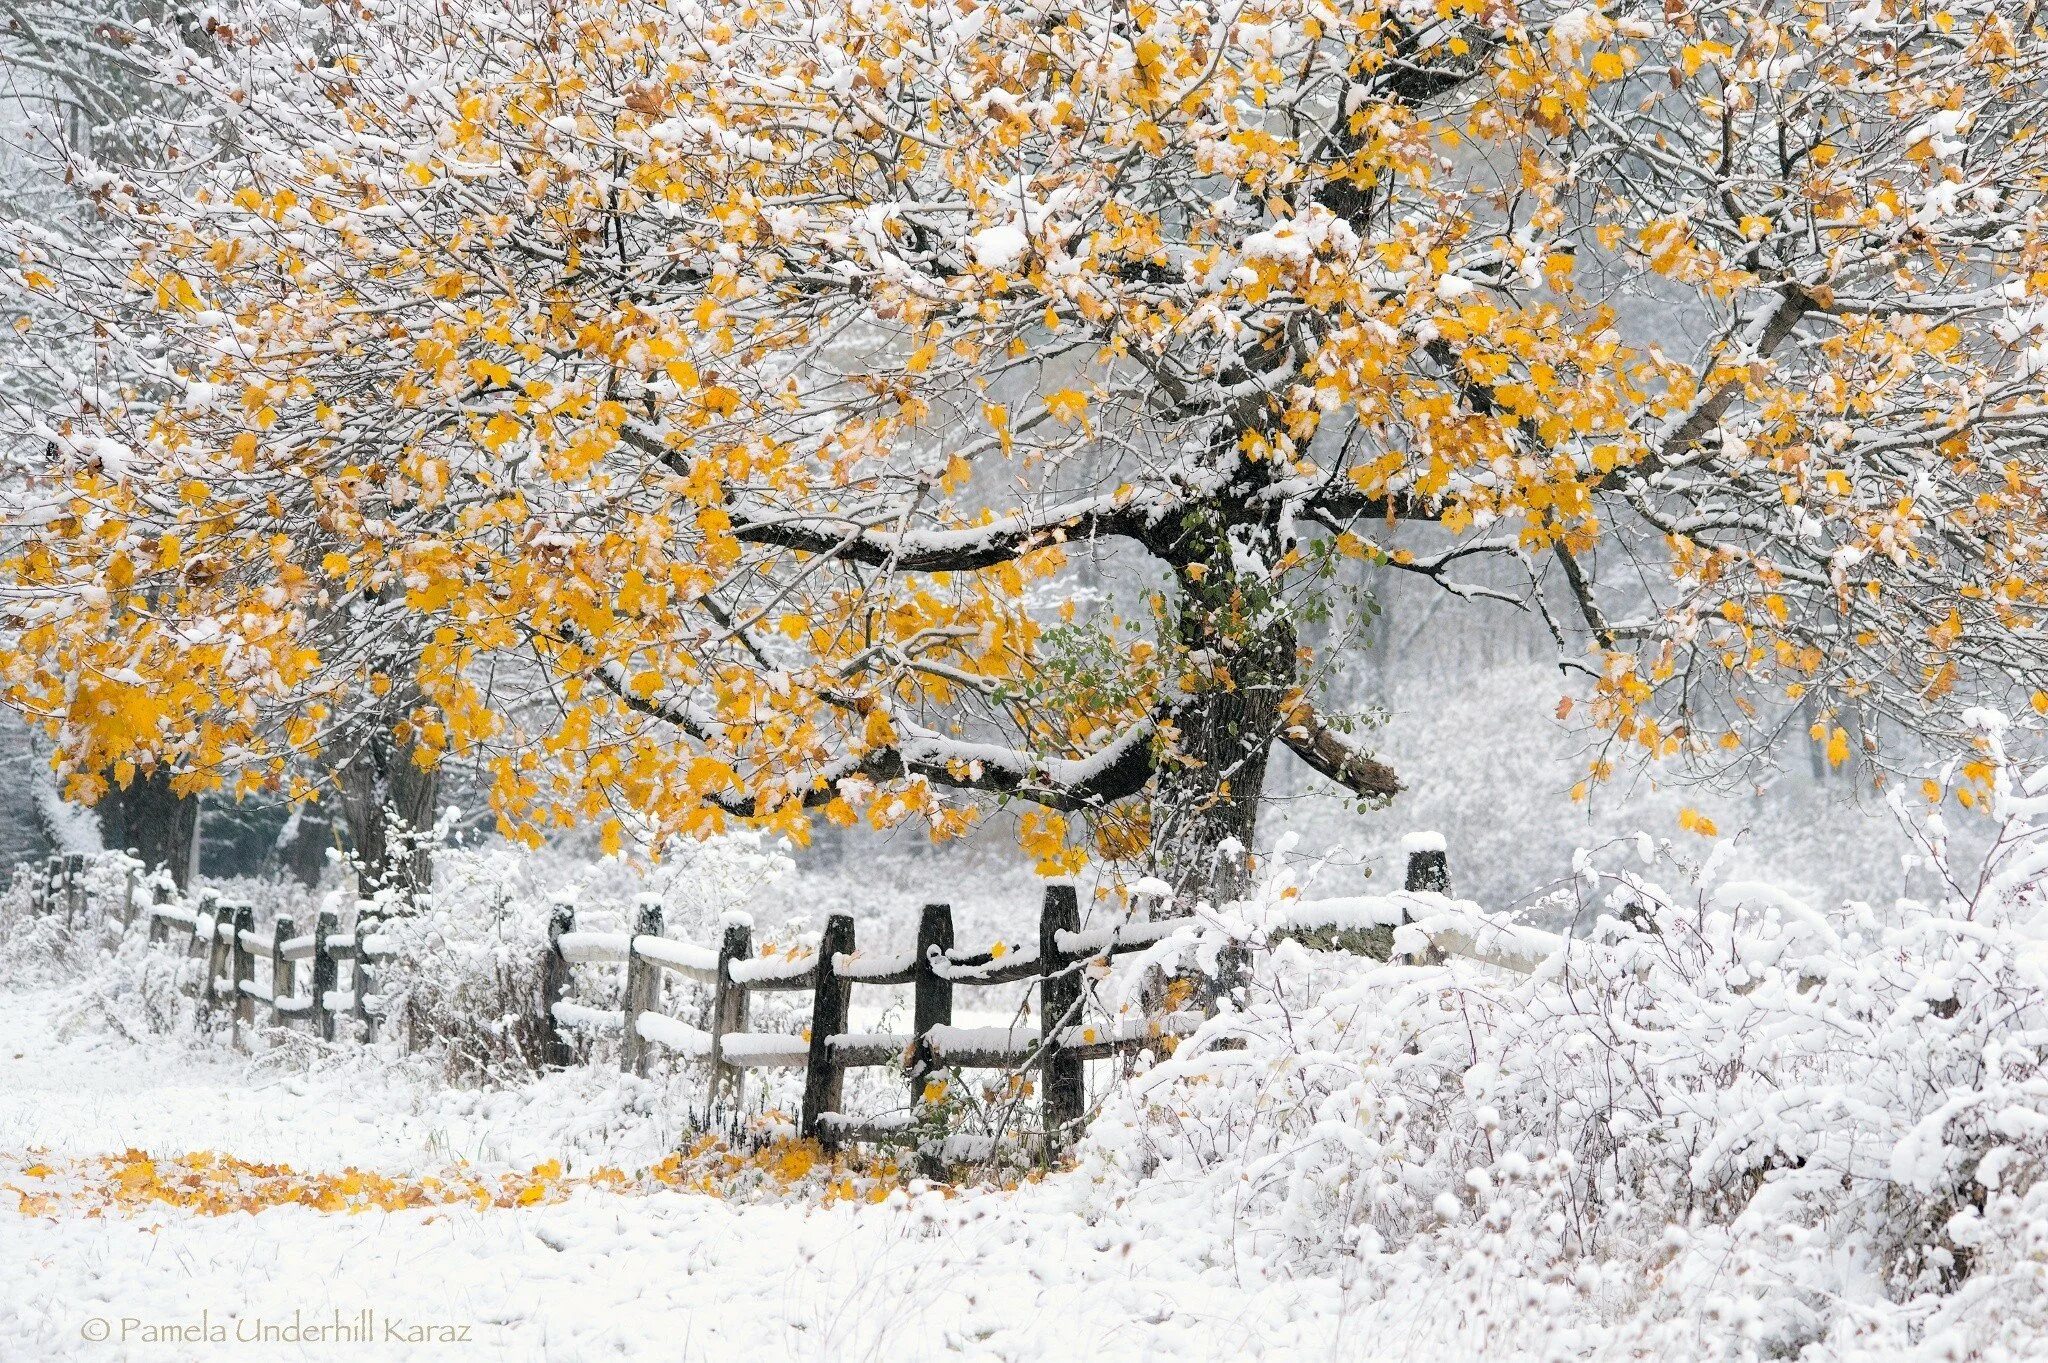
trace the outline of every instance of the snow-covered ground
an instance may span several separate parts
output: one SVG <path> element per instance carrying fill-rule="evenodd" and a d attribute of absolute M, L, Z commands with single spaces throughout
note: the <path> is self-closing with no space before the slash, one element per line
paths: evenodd
<path fill-rule="evenodd" d="M 386 931 L 407 940 L 379 984 L 401 1002 L 385 1042 L 326 1046 L 275 1033 L 241 1056 L 176 987 L 178 953 L 0 897 L 0 1361 L 58 1358 L 923 1359 L 1800 1359 L 1804 1363 L 1949 1363 L 2048 1358 L 2048 780 L 1999 769 L 1997 846 L 1974 866 L 1956 867 L 1933 817 L 1921 843 L 1939 898 L 1822 908 L 1646 839 L 1576 859 L 1572 890 L 1552 906 L 1588 930 L 1558 939 L 1444 899 L 1400 932 L 1490 946 L 1482 958 L 1392 962 L 1298 933 L 1301 887 L 1276 874 L 1213 931 L 1160 944 L 1162 969 L 1193 971 L 1225 930 L 1248 951 L 1233 1002 L 1155 1062 L 1090 1067 L 1094 1115 L 1071 1168 L 1040 1179 L 982 1166 L 957 1189 L 907 1181 L 891 1168 L 826 1162 L 784 1138 L 794 1079 L 749 1079 L 750 1139 L 731 1152 L 698 1131 L 707 1075 L 689 1060 L 631 1079 L 602 1044 L 588 1062 L 537 1075 L 518 1047 L 547 898 L 523 886 L 535 868 L 451 860 L 446 898 Z M 765 994 L 749 1026 L 793 1033 L 803 1022 L 790 995 Z M 871 1070 L 851 1111 L 902 1099 L 901 1077 Z M 616 971 L 571 982 L 595 1006 L 615 1007 Z M 961 1134 L 986 1096 L 961 1078 L 950 1102 Z M 670 922 L 699 933 L 716 904 L 676 900 Z M 1130 979 L 1103 980 L 1105 1016 Z M 1493 949 L 1543 940 L 1538 960 Z"/>
<path fill-rule="evenodd" d="M 457 1358 L 502 1360 L 973 1359 L 1203 1359 L 1359 1357 L 1365 1343 L 1348 1335 L 1345 1291 L 1333 1280 L 1268 1281 L 1188 1260 L 1179 1244 L 1134 1238 L 1088 1216 L 1089 1184 L 1065 1175 L 1005 1193 L 896 1193 L 880 1204 L 721 1198 L 686 1191 L 585 1188 L 534 1206 L 325 1213 L 296 1205 L 210 1216 L 166 1205 L 102 1212 L 80 1200 L 41 1215 L 16 1214 L 11 1192 L 0 1203 L 0 1359 Z M 560 1159 L 572 1174 L 601 1162 L 637 1169 L 658 1159 L 676 1130 L 656 1113 L 633 1112 L 633 1088 L 600 1071 L 571 1071 L 518 1091 L 448 1092 L 405 1070 L 355 1057 L 255 1061 L 180 1038 L 117 1036 L 101 1018 L 75 1016 L 70 990 L 47 986 L 0 995 L 0 1187 L 37 1192 L 79 1180 L 80 1161 L 138 1150 L 161 1161 L 203 1150 L 317 1174 L 353 1167 L 395 1176 L 444 1173 L 459 1159 L 478 1177 Z M 300 1324 L 371 1332 L 312 1344 L 244 1336 Z M 467 1327 L 467 1342 L 409 1343 L 403 1336 L 417 1326 Z M 196 1327 L 200 1334 L 164 1342 L 165 1327 Z"/>

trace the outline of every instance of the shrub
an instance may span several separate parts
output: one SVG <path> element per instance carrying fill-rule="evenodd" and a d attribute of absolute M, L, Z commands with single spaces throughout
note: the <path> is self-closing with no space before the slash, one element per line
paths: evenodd
<path fill-rule="evenodd" d="M 1941 900 L 1820 912 L 1766 884 L 1717 880 L 1710 862 L 1669 891 L 1640 871 L 1582 857 L 1572 893 L 1582 934 L 1524 978 L 1469 964 L 1377 966 L 1277 940 L 1256 956 L 1242 1003 L 1110 1100 L 1083 1152 L 1096 1177 L 1152 1215 L 1232 1227 L 1211 1252 L 1245 1252 L 1269 1266 L 1353 1264 L 1384 1300 L 1453 1294 L 1461 1309 L 1428 1327 L 1489 1345 L 1574 1356 L 1597 1352 L 1749 1356 L 1916 1347 L 1967 1357 L 2002 1340 L 2048 1340 L 2041 1290 L 2048 1228 L 2048 968 L 2043 882 L 2048 843 L 2048 774 L 2022 785 L 2003 761 L 1997 721 L 1981 715 L 2002 832 L 1982 866 L 1963 876 L 1949 868 L 1939 820 L 1918 825 L 1923 852 L 1949 885 Z M 1287 888 L 1274 885 L 1244 915 L 1252 931 Z"/>

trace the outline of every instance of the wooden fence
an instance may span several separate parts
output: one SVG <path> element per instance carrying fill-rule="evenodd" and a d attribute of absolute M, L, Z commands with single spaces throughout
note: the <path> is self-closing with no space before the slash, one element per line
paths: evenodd
<path fill-rule="evenodd" d="M 1047 888 L 1034 945 L 957 948 L 949 905 L 925 905 L 913 951 L 873 956 L 858 951 L 854 920 L 844 913 L 828 916 L 817 950 L 790 957 L 756 957 L 748 925 L 729 921 L 716 950 L 666 938 L 659 904 L 641 902 L 631 932 L 579 932 L 571 907 L 557 908 L 550 926 L 551 954 L 544 995 L 553 1058 L 567 1061 L 570 1031 L 619 1032 L 623 1065 L 644 1074 L 651 1047 L 710 1062 L 715 1094 L 747 1069 L 792 1068 L 806 1072 L 799 1130 L 829 1146 L 845 1140 L 901 1141 L 922 1128 L 918 1116 L 932 1075 L 955 1068 L 1036 1072 L 1046 1138 L 1059 1143 L 1076 1133 L 1085 1107 L 1084 1063 L 1128 1054 L 1193 1030 L 1202 1014 L 1189 1010 L 1137 1021 L 1083 1025 L 1084 974 L 1092 965 L 1150 946 L 1199 921 L 1190 917 L 1154 920 L 1083 932 L 1074 888 L 1058 884 Z M 956 989 L 1034 985 L 1040 1027 L 957 1027 L 952 1024 Z M 841 1113 L 845 1074 L 860 1068 L 897 1068 L 909 1087 L 910 1106 L 892 1119 L 863 1121 Z M 854 987 L 910 986 L 914 992 L 910 1033 L 860 1033 L 847 1030 Z M 749 995 L 768 991 L 811 992 L 809 1036 L 747 1031 Z M 623 966 L 620 1009 L 602 1011 L 565 1001 L 570 966 L 593 962 Z M 708 1030 L 689 1025 L 661 1010 L 663 983 L 669 976 L 708 985 L 713 991 Z"/>
<path fill-rule="evenodd" d="M 320 911 L 302 934 L 292 916 L 279 915 L 268 932 L 255 932 L 251 905 L 225 901 L 212 889 L 201 890 L 192 903 L 159 902 L 141 887 L 138 862 L 127 858 L 123 892 L 99 902 L 87 890 L 84 856 L 51 857 L 32 889 L 32 904 L 40 914 L 62 913 L 66 926 L 114 925 L 124 932 L 142 921 L 150 943 L 168 945 L 195 966 L 187 970 L 202 1016 L 226 1011 L 236 1045 L 260 1020 L 272 1027 L 302 1025 L 325 1041 L 337 1041 L 351 1022 L 365 1040 L 376 1037 L 380 1006 L 373 989 L 376 964 L 391 953 L 373 930 L 343 929 L 336 911 Z"/>
<path fill-rule="evenodd" d="M 574 1064 L 576 1032 L 618 1034 L 621 1065 L 643 1076 L 656 1050 L 709 1062 L 714 1106 L 746 1070 L 782 1068 L 805 1072 L 799 1130 L 829 1147 L 846 1141 L 915 1142 L 927 1131 L 932 1079 L 943 1071 L 983 1069 L 1035 1076 L 1047 1150 L 1078 1135 L 1086 1107 L 1084 1065 L 1158 1047 L 1197 1028 L 1204 1012 L 1186 1009 L 1138 1019 L 1085 1022 L 1086 979 L 1116 959 L 1204 925 L 1196 916 L 1145 919 L 1082 931 L 1075 889 L 1056 884 L 1047 888 L 1034 944 L 956 947 L 950 906 L 926 905 L 912 951 L 878 956 L 860 952 L 851 916 L 830 915 L 816 950 L 787 956 L 756 955 L 744 916 L 728 918 L 716 948 L 668 938 L 660 905 L 649 896 L 637 902 L 629 931 L 583 931 L 569 903 L 552 910 L 539 1002 L 546 1064 Z M 83 857 L 54 858 L 36 874 L 30 899 L 39 914 L 62 914 L 67 925 L 146 921 L 148 937 L 200 963 L 190 974 L 202 1014 L 227 1009 L 237 1045 L 260 1018 L 272 1027 L 305 1024 L 323 1040 L 337 1040 L 346 1026 L 374 1039 L 384 1007 L 374 989 L 377 966 L 394 952 L 375 928 L 343 930 L 335 913 L 323 910 L 303 935 L 289 916 L 258 934 L 251 909 L 203 890 L 191 905 L 153 902 L 127 858 L 124 892 L 97 906 L 87 892 Z M 1268 939 L 1292 936 L 1309 944 L 1428 962 L 1456 956 L 1520 972 L 1566 947 L 1564 940 L 1451 901 L 1444 850 L 1434 842 L 1411 847 L 1402 894 L 1307 902 L 1266 918 Z M 955 991 L 1021 985 L 1035 989 L 1039 1027 L 955 1027 Z M 896 1068 L 910 1093 L 903 1112 L 865 1121 L 841 1111 L 848 1070 Z M 848 1030 L 854 987 L 908 986 L 914 992 L 910 1032 L 862 1033 Z M 808 991 L 812 998 L 806 1035 L 749 1031 L 749 997 L 767 991 Z M 583 965 L 619 966 L 619 1008 L 603 1009 L 571 1001 L 571 969 Z M 672 977 L 710 987 L 709 1026 L 701 1029 L 663 1010 L 664 985 Z M 1226 959 L 1221 988 L 1234 973 Z"/>

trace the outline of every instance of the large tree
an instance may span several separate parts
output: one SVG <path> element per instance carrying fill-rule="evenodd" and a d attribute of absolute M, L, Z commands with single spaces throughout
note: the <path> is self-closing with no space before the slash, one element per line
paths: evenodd
<path fill-rule="evenodd" d="M 98 225 L 84 191 L 99 166 L 129 166 L 154 161 L 190 103 L 184 92 L 162 78 L 161 36 L 206 51 L 212 42 L 209 21 L 151 0 L 7 0 L 0 12 L 0 198 L 5 213 L 89 239 Z M 14 403 L 35 407 L 63 397 L 86 369 L 105 387 L 122 357 L 95 350 L 89 325 L 39 309 L 23 294 L 18 277 L 0 281 L 0 319 L 11 325 L 0 333 L 0 387 Z M 197 861 L 198 797 L 175 792 L 167 768 L 109 788 L 98 810 L 101 835 L 111 847 L 135 849 L 150 866 L 167 868 L 180 886 L 186 883 Z M 46 519 L 48 488 L 21 489 L 16 478 L 20 464 L 44 446 L 42 435 L 17 429 L 0 432 L 0 518 L 12 528 Z M 32 345 L 20 343 L 13 324 L 26 325 L 40 310 L 44 326 Z"/>
<path fill-rule="evenodd" d="M 1840 760 L 1846 704 L 1936 741 L 1962 741 L 1969 698 L 2048 698 L 2041 634 L 2043 193 L 2043 39 L 1994 3 L 1372 4 L 1295 0 L 1248 6 L 952 0 L 398 4 L 357 12 L 249 8 L 213 59 L 180 56 L 176 79 L 213 95 L 234 136 L 201 174 L 106 176 L 98 200 L 127 236 L 113 252 L 24 231 L 29 274 L 153 376 L 49 415 L 50 477 L 70 499 L 13 562 L 11 699 L 64 739 L 82 790 L 138 753 L 188 782 L 282 780 L 346 718 L 372 716 L 429 767 L 451 750 L 488 752 L 508 828 L 624 813 L 684 832 L 747 816 L 795 829 L 805 813 L 961 823 L 947 788 L 1035 803 L 1026 834 L 1053 867 L 1071 861 L 1059 815 L 1082 812 L 1192 896 L 1237 888 L 1272 752 L 1283 747 L 1361 797 L 1390 798 L 1399 783 L 1322 710 L 1303 626 L 1347 574 L 1403 571 L 1543 613 L 1616 745 L 1656 758 L 1741 758 L 1805 712 Z M 1059 600 L 1081 551 L 1130 565 L 1135 623 Z M 1405 547 L 1400 520 L 1435 522 L 1431 552 Z"/>

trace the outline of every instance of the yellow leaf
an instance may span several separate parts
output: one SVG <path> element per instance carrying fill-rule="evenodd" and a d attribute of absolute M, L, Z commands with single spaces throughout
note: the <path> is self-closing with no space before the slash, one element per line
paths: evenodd
<path fill-rule="evenodd" d="M 1073 424 L 1085 418 L 1089 400 L 1086 394 L 1074 389 L 1064 389 L 1047 394 L 1045 398 L 1046 409 L 1053 418 L 1065 424 Z"/>
<path fill-rule="evenodd" d="M 1690 807 L 1681 808 L 1679 822 L 1682 827 L 1703 837 L 1715 837 L 1718 833 L 1717 827 L 1712 820 L 1697 810 Z"/>
<path fill-rule="evenodd" d="M 523 429 L 518 421 L 506 414 L 500 413 L 490 418 L 483 430 L 481 441 L 487 448 L 496 451 L 520 435 Z"/>

